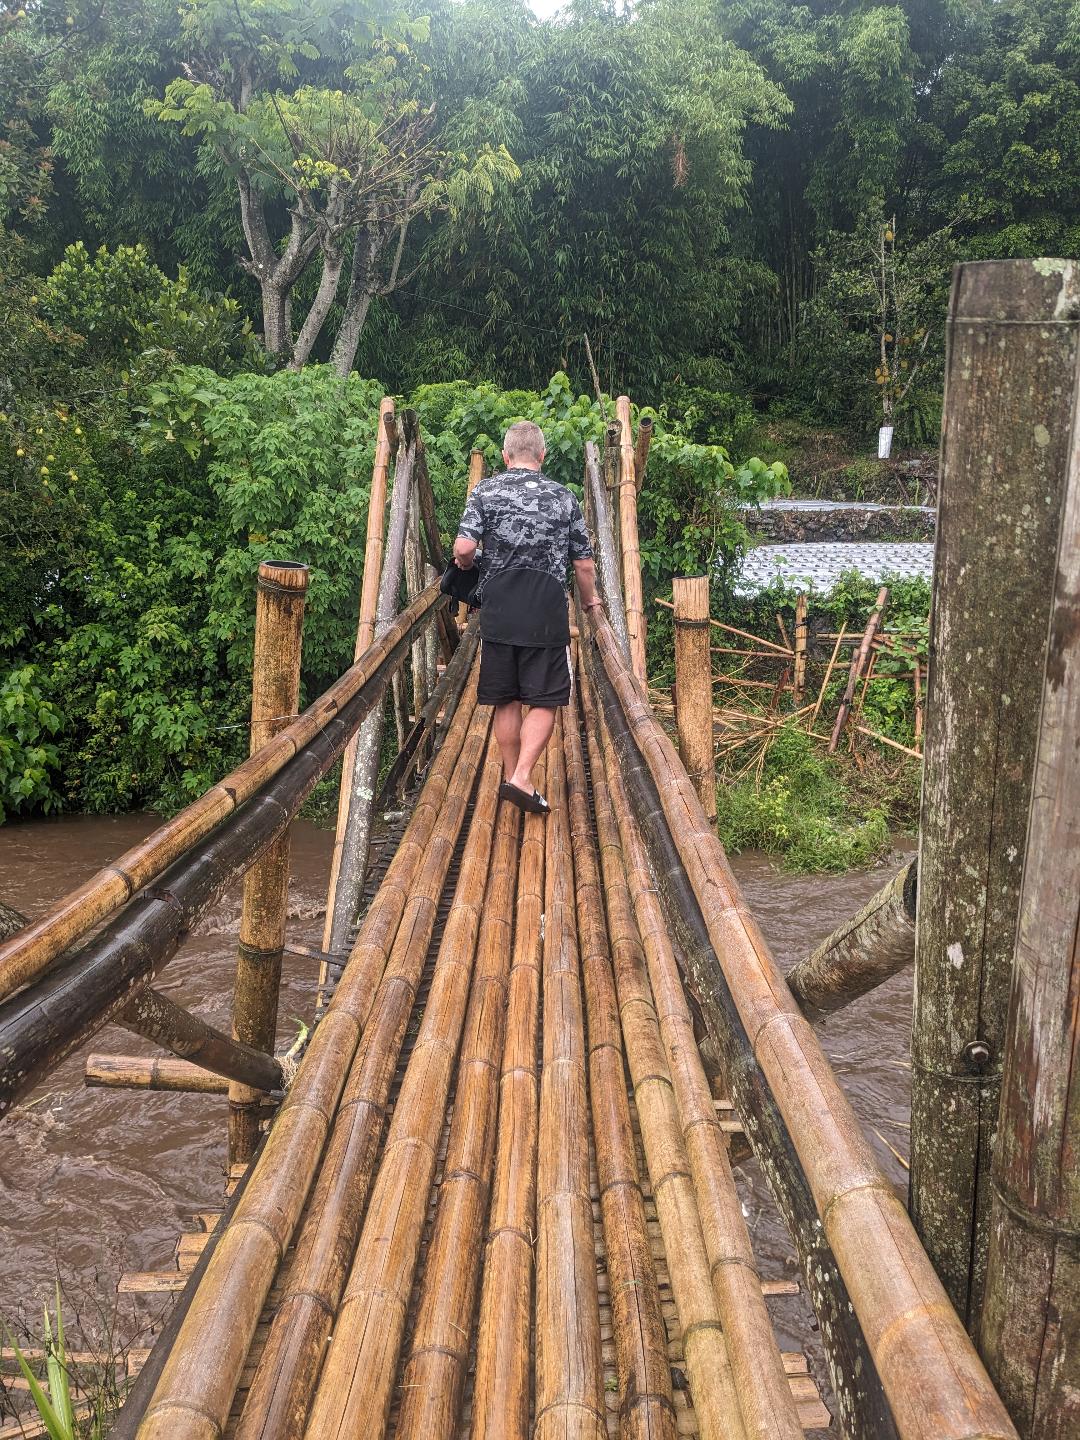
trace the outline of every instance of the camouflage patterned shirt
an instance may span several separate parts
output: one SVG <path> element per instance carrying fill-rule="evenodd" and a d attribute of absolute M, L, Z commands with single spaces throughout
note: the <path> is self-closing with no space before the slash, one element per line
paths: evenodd
<path fill-rule="evenodd" d="M 480 630 L 483 640 L 526 646 L 566 646 L 569 642 L 567 606 L 567 573 L 570 562 L 593 556 L 579 502 L 566 487 L 535 470 L 514 468 L 479 482 L 468 501 L 458 532 L 484 547 L 479 595 L 481 606 Z"/>

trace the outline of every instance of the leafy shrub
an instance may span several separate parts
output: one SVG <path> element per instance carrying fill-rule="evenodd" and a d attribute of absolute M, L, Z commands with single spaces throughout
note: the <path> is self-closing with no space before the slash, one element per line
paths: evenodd
<path fill-rule="evenodd" d="M 7 672 L 0 682 L 0 822 L 10 813 L 21 813 L 37 807 L 47 812 L 57 807 L 60 798 L 53 784 L 53 775 L 59 764 L 59 751 L 52 739 L 64 723 L 64 716 L 46 697 L 34 666 L 24 665 Z"/>

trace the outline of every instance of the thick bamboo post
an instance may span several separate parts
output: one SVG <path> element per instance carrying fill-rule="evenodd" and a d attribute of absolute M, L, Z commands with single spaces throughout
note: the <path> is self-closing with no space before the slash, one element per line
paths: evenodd
<path fill-rule="evenodd" d="M 1080 1433 L 1080 724 L 1080 630 L 1076 600 L 1080 593 L 1080 456 L 1075 428 L 1050 616 L 1049 637 L 1005 1045 L 1000 1112 L 993 1163 L 987 1277 L 979 1333 L 980 1349 L 1021 1434 L 1028 1440 L 1066 1440 Z"/>
<path fill-rule="evenodd" d="M 912 1086 L 911 1213 L 918 1232 L 962 1318 L 974 1329 L 978 1314 L 987 1248 L 992 1135 L 997 1121 L 1006 1017 L 1064 486 L 1080 415 L 1076 395 L 1080 342 L 1080 272 L 1074 262 L 1018 260 L 964 264 L 955 271 L 950 307 L 922 792 Z"/>
<path fill-rule="evenodd" d="M 711 1337 L 703 1355 L 695 1342 L 687 1358 L 707 1371 L 707 1389 L 695 1391 L 695 1406 L 701 1411 L 706 1399 L 731 1406 L 723 1387 L 728 1371 L 737 1399 L 737 1423 L 751 1440 L 797 1440 L 802 1431 L 761 1289 L 761 1283 L 731 1171 L 728 1147 L 716 1115 L 711 1089 L 701 1060 L 686 995 L 641 839 L 631 815 L 613 749 L 587 680 L 581 690 L 592 769 L 597 832 L 600 843 L 613 948 L 619 953 L 620 994 L 625 996 L 627 1036 L 643 1047 L 636 1061 L 641 1088 L 657 1091 L 673 1124 L 664 1084 L 673 1091 L 679 1129 L 691 1177 L 713 1296 L 725 1343 L 717 1350 Z M 697 1239 L 686 1208 L 670 1241 L 681 1257 L 693 1259 Z M 691 1297 L 683 1328 L 696 1324 L 692 1300 L 697 1290 L 688 1276 L 679 1287 Z M 724 1414 L 709 1411 L 702 1426 L 706 1435 L 720 1423 L 725 1434 Z M 673 1280 L 681 1273 L 682 1259 L 669 1267 Z M 657 1057 L 663 1057 L 661 1070 L 652 1070 Z M 643 1124 L 652 1116 L 642 1109 Z"/>
<path fill-rule="evenodd" d="M 195 1062 L 204 1069 L 262 1092 L 270 1092 L 284 1087 L 282 1064 L 272 1055 L 264 1053 L 233 1038 L 184 1009 L 153 988 L 148 987 L 135 995 L 116 1017 L 116 1022 L 131 1031 L 156 1042 L 186 1061 Z"/>
<path fill-rule="evenodd" d="M 371 486 L 369 496 L 366 543 L 362 576 L 358 626 L 354 652 L 355 662 L 374 640 L 376 612 L 382 568 L 388 477 L 391 454 L 391 430 L 394 414 L 394 401 L 387 396 L 380 403 Z M 323 950 L 331 953 L 334 906 L 341 863 L 345 829 L 350 807 L 357 743 L 355 737 L 347 749 L 343 761 L 323 938 Z"/>
<path fill-rule="evenodd" d="M 570 708 L 563 731 L 571 836 L 573 842 L 579 938 L 587 1023 L 589 1091 L 616 1354 L 620 1434 L 624 1440 L 675 1440 L 676 1433 L 667 1345 L 638 1174 L 625 1075 L 621 1031 L 597 852 L 590 819 L 583 750 L 576 707 Z"/>
<path fill-rule="evenodd" d="M 620 432 L 619 515 L 623 580 L 630 651 L 631 669 L 643 683 L 646 676 L 645 644 L 646 626 L 644 613 L 638 527 L 634 445 L 632 433 L 629 398 L 624 395 L 616 400 L 616 411 Z"/>
<path fill-rule="evenodd" d="M 635 477 L 636 487 L 640 491 L 645 479 L 648 457 L 654 430 L 654 423 L 651 417 L 644 416 L 639 419 L 638 432 L 635 447 Z"/>
<path fill-rule="evenodd" d="M 385 718 L 383 707 L 377 707 L 365 720 L 358 735 L 351 784 L 351 795 L 340 842 L 341 857 L 336 872 L 331 875 L 323 949 L 331 955 L 344 950 L 357 913 L 366 868 L 373 818 L 373 807 Z M 415 461 L 415 447 L 403 443 L 397 453 L 383 567 L 379 580 L 374 632 L 376 639 L 385 633 L 397 612 Z"/>
<path fill-rule="evenodd" d="M 848 679 L 828 745 L 828 754 L 835 752 L 849 715 L 857 684 L 864 671 L 871 653 L 873 641 L 879 627 L 882 613 L 888 597 L 888 587 L 881 587 L 877 596 L 860 644 L 851 661 Z"/>
<path fill-rule="evenodd" d="M 139 1440 L 201 1440 L 209 1433 L 223 1433 L 263 1305 L 296 1228 L 363 1033 L 410 895 L 425 870 L 434 830 L 451 787 L 459 761 L 475 705 L 475 682 L 470 689 L 429 775 L 404 836 L 360 928 L 359 937 L 322 1020 L 314 1030 L 297 1073 L 254 1168 L 249 1170 L 246 1190 L 183 1322 L 139 1429 Z"/>
<path fill-rule="evenodd" d="M 241 1043 L 272 1057 L 275 1043 L 280 977 L 288 903 L 290 836 L 288 828 L 245 873 L 233 1010 L 233 1035 Z M 262 562 L 258 573 L 254 649 L 250 750 L 256 752 L 281 729 L 298 710 L 303 621 L 308 581 L 307 566 L 286 562 Z M 250 1161 L 258 1136 L 261 1091 L 234 1081 L 229 1090 L 229 1164 Z"/>
<path fill-rule="evenodd" d="M 626 627 L 626 617 L 622 586 L 620 561 L 612 523 L 610 493 L 604 483 L 598 448 L 593 441 L 585 443 L 585 489 L 590 501 L 600 587 L 608 615 L 625 655 L 629 657 L 629 639 Z"/>
<path fill-rule="evenodd" d="M 697 791 L 707 817 L 714 822 L 717 815 L 709 609 L 710 599 L 708 576 L 698 575 L 690 577 L 674 577 L 673 584 L 676 684 L 675 705 L 680 754 Z"/>
<path fill-rule="evenodd" d="M 808 1021 L 800 1014 L 761 935 L 746 908 L 723 851 L 668 737 L 650 713 L 640 686 L 622 663 L 612 631 L 596 609 L 585 616 L 596 638 L 604 672 L 655 785 L 666 824 L 707 929 L 712 948 L 688 954 L 691 979 L 707 1017 L 719 1031 L 717 1008 L 709 999 L 723 989 L 733 997 L 753 1051 L 785 1121 L 811 1189 L 824 1236 L 832 1247 L 879 1373 L 897 1429 L 903 1439 L 932 1436 L 940 1440 L 1015 1436 L 1015 1431 L 914 1232 L 906 1214 L 865 1137 Z"/>
<path fill-rule="evenodd" d="M 477 484 L 485 477 L 485 461 L 483 453 L 480 449 L 474 448 L 470 453 L 468 473 L 466 487 L 466 501 L 470 497 Z M 468 618 L 468 606 L 461 602 L 458 606 L 457 617 L 459 627 L 464 628 Z"/>
<path fill-rule="evenodd" d="M 795 658 L 793 680 L 793 697 L 797 707 L 801 702 L 805 688 L 806 674 L 808 626 L 807 615 L 807 596 L 801 593 L 796 597 L 794 632 L 794 650 Z"/>
<path fill-rule="evenodd" d="M 473 1440 L 525 1440 L 529 1437 L 532 1317 L 539 1084 L 537 1059 L 540 1018 L 542 938 L 544 922 L 546 818 L 526 814 L 522 838 L 506 1016 L 506 1036 L 499 1079 L 498 1122 L 493 1186 L 485 1249 L 472 1406 Z M 534 770 L 534 784 L 547 794 L 547 759 L 542 754 Z"/>
<path fill-rule="evenodd" d="M 909 861 L 858 913 L 835 930 L 811 954 L 796 964 L 786 975 L 788 986 L 804 1014 L 815 1022 L 869 992 L 914 962 L 917 879 L 917 861 Z"/>
<path fill-rule="evenodd" d="M 86 1060 L 83 1083 L 89 1088 L 114 1088 L 226 1095 L 228 1091 L 228 1080 L 187 1061 L 166 1057 L 147 1057 L 91 1053 Z"/>

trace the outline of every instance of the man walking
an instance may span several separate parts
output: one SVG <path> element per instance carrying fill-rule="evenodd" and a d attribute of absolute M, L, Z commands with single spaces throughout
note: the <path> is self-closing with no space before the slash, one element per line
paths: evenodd
<path fill-rule="evenodd" d="M 477 702 L 495 706 L 494 729 L 501 752 L 505 777 L 499 793 L 525 811 L 547 814 L 551 807 L 532 785 L 531 770 L 553 732 L 556 708 L 569 704 L 571 690 L 566 572 L 572 562 L 582 603 L 587 609 L 598 605 L 592 551 L 580 506 L 570 491 L 542 473 L 546 442 L 540 426 L 525 420 L 513 423 L 504 436 L 504 471 L 478 483 L 468 501 L 454 546 L 454 562 L 463 571 L 472 568 L 478 545 L 483 545 L 481 580 L 479 584 L 481 652 Z M 530 707 L 523 719 L 522 703 Z"/>

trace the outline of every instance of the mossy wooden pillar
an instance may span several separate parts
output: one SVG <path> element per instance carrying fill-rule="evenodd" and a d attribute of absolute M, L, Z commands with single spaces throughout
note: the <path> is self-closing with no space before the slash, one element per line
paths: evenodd
<path fill-rule="evenodd" d="M 233 1013 L 233 1035 L 241 1043 L 272 1056 L 278 1011 L 278 996 L 288 900 L 290 833 L 287 829 L 245 873 Z M 252 754 L 289 723 L 298 706 L 303 622 L 308 579 L 308 567 L 292 562 L 262 562 L 258 571 L 250 747 Z M 248 1162 L 257 1144 L 261 1091 L 232 1081 L 229 1088 L 229 1164 Z"/>
<path fill-rule="evenodd" d="M 717 815 L 710 645 L 709 582 L 706 574 L 689 577 L 675 577 L 673 581 L 676 686 L 675 705 L 680 754 L 684 765 L 694 783 L 707 818 L 714 823 Z"/>
<path fill-rule="evenodd" d="M 1074 416 L 1071 464 L 1057 564 L 1006 1037 L 998 1131 L 992 1170 L 987 1278 L 978 1338 L 983 1357 L 1021 1434 L 1031 1440 L 1063 1440 L 1080 1435 L 1080 897 L 1080 432 L 1080 416 Z"/>
<path fill-rule="evenodd" d="M 637 490 L 634 444 L 629 397 L 623 395 L 616 400 L 616 412 L 620 429 L 619 510 L 623 584 L 630 649 L 631 667 L 638 679 L 644 682 L 646 675 L 646 637 L 638 527 Z"/>
<path fill-rule="evenodd" d="M 911 1213 L 914 1223 L 961 1317 L 974 1332 L 984 1283 L 993 1135 L 997 1118 L 1007 1008 L 1065 477 L 1074 436 L 1079 276 L 1067 261 L 1021 260 L 964 264 L 955 271 L 948 322 L 946 381 L 921 814 L 912 1087 Z"/>

